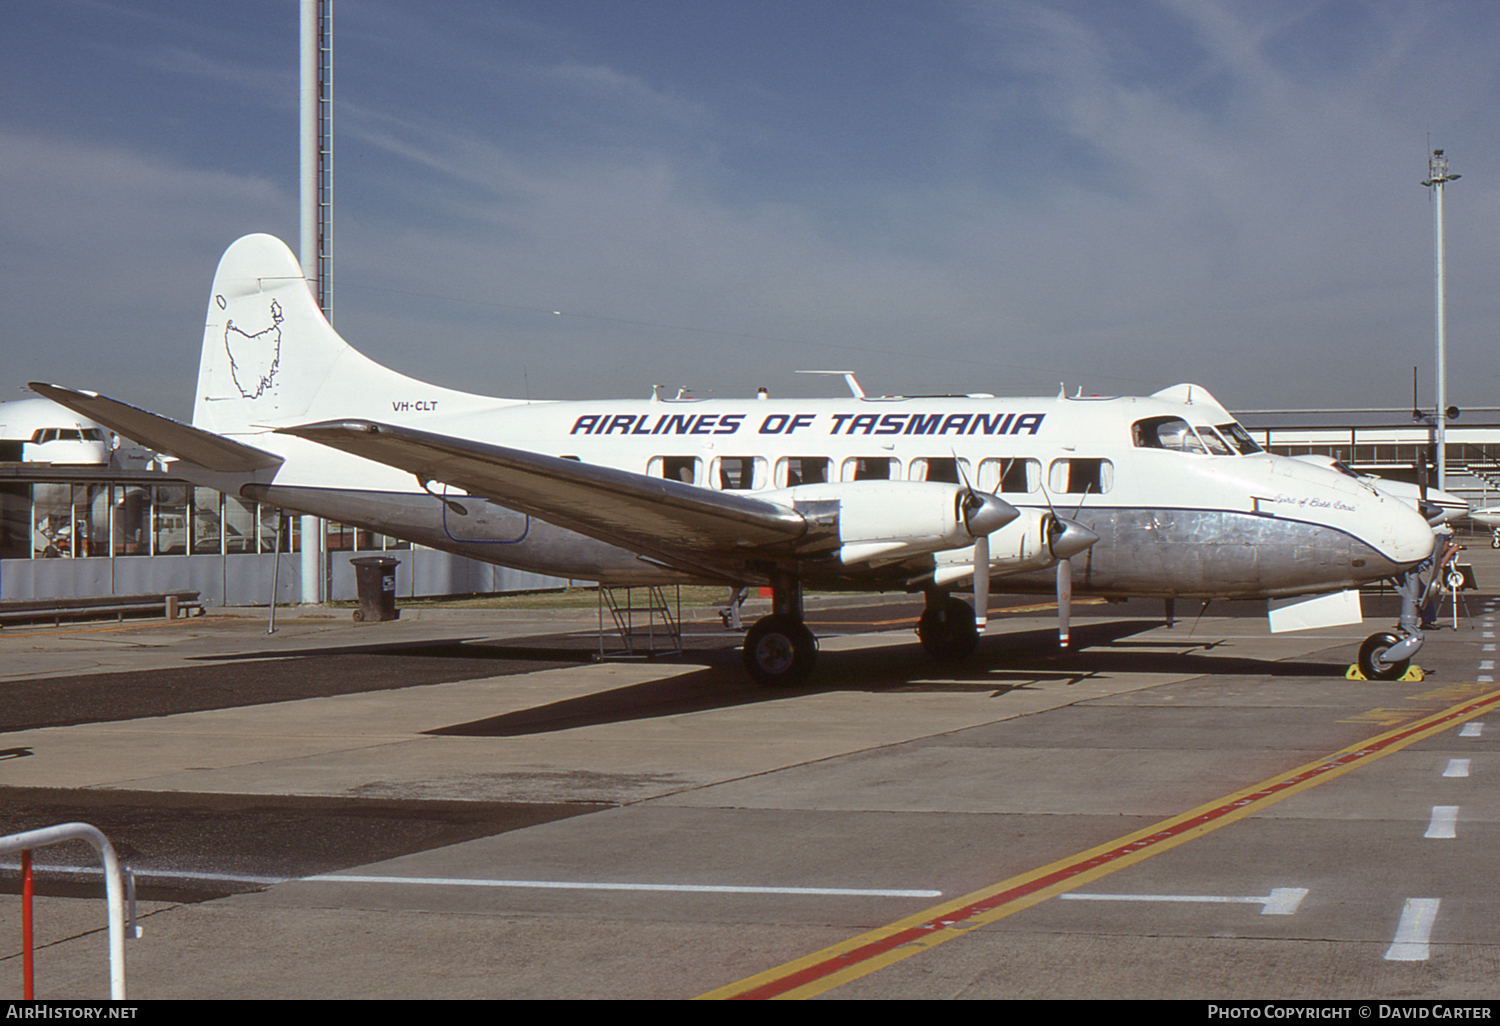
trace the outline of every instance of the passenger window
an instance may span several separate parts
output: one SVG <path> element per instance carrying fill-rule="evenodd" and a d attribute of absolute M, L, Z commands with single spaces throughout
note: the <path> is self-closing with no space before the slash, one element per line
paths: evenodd
<path fill-rule="evenodd" d="M 1038 490 L 1041 482 L 1041 465 L 1038 460 L 1018 458 L 1007 459 L 991 458 L 980 462 L 976 485 L 979 489 L 992 493 L 1030 493 Z"/>
<path fill-rule="evenodd" d="M 663 456 L 652 458 L 648 464 L 648 475 L 691 484 L 697 484 L 699 464 L 699 458 L 688 456 Z"/>
<path fill-rule="evenodd" d="M 1049 488 L 1056 494 L 1104 494 L 1111 489 L 1113 482 L 1113 466 L 1109 460 L 1089 458 L 1066 458 L 1052 461 L 1049 471 Z"/>
<path fill-rule="evenodd" d="M 778 461 L 777 466 L 776 477 L 779 487 L 793 487 L 806 484 L 826 483 L 829 478 L 830 459 L 826 457 L 787 457 Z"/>
<path fill-rule="evenodd" d="M 717 472 L 715 478 L 716 486 L 723 490 L 752 490 L 758 486 L 756 464 L 764 462 L 756 457 L 719 457 L 716 461 Z"/>
<path fill-rule="evenodd" d="M 908 479 L 915 481 L 941 482 L 958 484 L 962 482 L 962 478 L 971 475 L 968 460 L 957 461 L 953 456 L 945 457 L 919 458 L 912 461 Z M 960 475 L 960 465 L 963 471 Z"/>
<path fill-rule="evenodd" d="M 868 457 L 866 458 L 851 458 L 844 461 L 842 468 L 842 480 L 847 481 L 874 480 L 889 480 L 892 476 L 892 457 Z"/>

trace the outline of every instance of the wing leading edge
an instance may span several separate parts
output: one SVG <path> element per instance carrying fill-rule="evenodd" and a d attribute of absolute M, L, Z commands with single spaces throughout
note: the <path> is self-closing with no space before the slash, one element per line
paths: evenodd
<path fill-rule="evenodd" d="M 788 506 L 753 497 L 710 490 L 660 478 L 449 436 L 362 420 L 336 420 L 277 430 L 412 473 L 422 482 L 441 481 L 510 508 L 677 566 L 714 567 L 750 558 L 803 557 L 838 547 L 838 532 Z"/>
<path fill-rule="evenodd" d="M 250 473 L 280 466 L 283 458 L 265 451 L 98 394 L 44 383 L 32 382 L 27 386 L 34 392 L 114 431 L 134 441 L 178 459 L 187 460 L 213 471 L 227 473 Z"/>

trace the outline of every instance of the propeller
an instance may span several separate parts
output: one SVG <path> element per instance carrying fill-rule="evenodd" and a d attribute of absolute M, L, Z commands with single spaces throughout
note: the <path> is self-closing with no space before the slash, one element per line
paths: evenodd
<path fill-rule="evenodd" d="M 1072 588 L 1072 572 L 1071 557 L 1086 550 L 1099 540 L 1099 536 L 1093 531 L 1074 520 L 1060 517 L 1050 512 L 1046 528 L 1046 538 L 1050 555 L 1056 560 L 1056 592 L 1058 615 L 1059 645 L 1064 648 L 1068 647 L 1070 638 L 1069 626 Z"/>
<path fill-rule="evenodd" d="M 973 605 L 978 633 L 982 634 L 986 628 L 990 577 L 990 553 L 989 534 L 1015 519 L 1020 515 L 1014 507 L 998 498 L 997 494 L 979 492 L 969 481 L 961 461 L 955 454 L 954 463 L 966 492 L 960 505 L 966 530 L 975 538 L 972 567 L 973 575 Z"/>
<path fill-rule="evenodd" d="M 1044 528 L 1044 535 L 1049 554 L 1056 562 L 1056 602 L 1058 613 L 1059 646 L 1066 649 L 1070 641 L 1070 621 L 1072 586 L 1072 574 L 1071 557 L 1085 551 L 1100 539 L 1096 533 L 1075 520 L 1057 516 L 1048 492 L 1043 488 L 1043 495 L 1048 504 L 1049 512 Z M 1079 511 L 1087 494 L 1086 489 L 1079 503 Z"/>

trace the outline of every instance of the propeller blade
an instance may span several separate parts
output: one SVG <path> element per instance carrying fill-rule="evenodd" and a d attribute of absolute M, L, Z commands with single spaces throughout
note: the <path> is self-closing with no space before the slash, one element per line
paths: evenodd
<path fill-rule="evenodd" d="M 1064 558 L 1056 563 L 1056 584 L 1059 638 L 1059 647 L 1066 648 L 1070 645 L 1070 614 L 1072 587 L 1072 571 L 1070 559 Z"/>
<path fill-rule="evenodd" d="M 974 608 L 977 628 L 981 634 L 986 630 L 989 593 L 990 565 L 990 548 L 988 535 L 981 535 L 974 544 L 973 567 Z"/>

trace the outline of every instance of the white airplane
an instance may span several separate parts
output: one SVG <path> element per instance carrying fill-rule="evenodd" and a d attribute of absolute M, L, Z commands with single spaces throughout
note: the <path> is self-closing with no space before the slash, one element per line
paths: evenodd
<path fill-rule="evenodd" d="M 1468 513 L 1469 518 L 1475 522 L 1492 530 L 1491 548 L 1500 548 L 1500 506 L 1489 506 L 1473 510 Z"/>
<path fill-rule="evenodd" d="M 45 399 L 23 399 L 0 403 L 0 461 L 38 462 L 59 465 L 104 465 L 109 463 L 112 438 L 102 426 L 81 418 L 73 412 Z"/>
<path fill-rule="evenodd" d="M 799 683 L 812 668 L 818 644 L 802 620 L 802 588 L 923 591 L 927 600 L 917 633 L 930 654 L 955 659 L 974 649 L 993 577 L 1013 591 L 1056 591 L 1065 645 L 1070 593 L 1203 599 L 1327 595 L 1391 576 L 1407 582 L 1434 548 L 1434 533 L 1417 511 L 1356 479 L 1264 452 L 1206 389 L 1181 384 L 1144 398 L 865 397 L 842 399 L 650 400 L 542 402 L 479 396 L 427 384 L 378 365 L 350 347 L 321 316 L 292 252 L 269 235 L 235 241 L 222 258 L 212 287 L 191 427 L 92 393 L 35 383 L 32 389 L 175 459 L 174 472 L 196 483 L 512 567 L 618 585 L 705 582 L 772 587 L 774 611 L 748 630 L 743 652 L 750 675 L 765 684 Z M 1398 676 L 1422 641 L 1413 598 L 1398 634 L 1376 633 L 1361 652 L 1368 676 Z M 951 593 L 973 584 L 974 608 Z"/>

